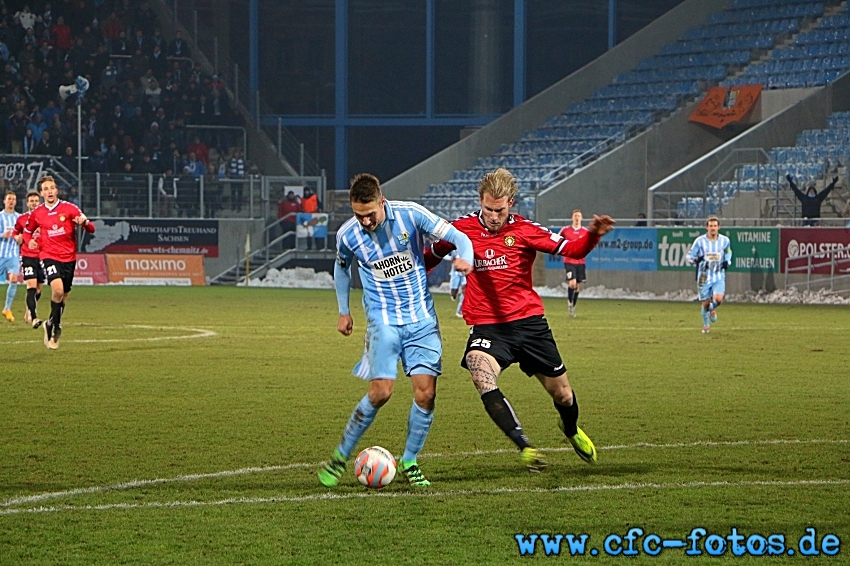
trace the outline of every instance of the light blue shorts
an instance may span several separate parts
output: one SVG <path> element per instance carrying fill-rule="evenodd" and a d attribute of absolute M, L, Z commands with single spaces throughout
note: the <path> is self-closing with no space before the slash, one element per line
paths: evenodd
<path fill-rule="evenodd" d="M 437 319 L 436 317 L 400 326 L 371 323 L 367 325 L 366 342 L 363 357 L 353 370 L 354 375 L 369 380 L 380 378 L 385 379 L 393 379 L 397 378 L 398 361 L 401 360 L 405 375 L 420 374 L 437 376 L 441 374 L 441 363 L 442 343 Z"/>
<path fill-rule="evenodd" d="M 20 270 L 20 257 L 0 257 L 0 283 L 4 283 L 7 279 L 7 274 L 19 274 Z"/>
<path fill-rule="evenodd" d="M 712 283 L 708 283 L 704 284 L 699 287 L 699 300 L 704 301 L 713 298 L 713 295 L 718 294 L 722 296 L 725 295 L 725 278 L 724 278 Z"/>
<path fill-rule="evenodd" d="M 450 289 L 458 289 L 462 286 L 466 284 L 466 276 L 456 270 L 452 270 L 450 278 Z"/>

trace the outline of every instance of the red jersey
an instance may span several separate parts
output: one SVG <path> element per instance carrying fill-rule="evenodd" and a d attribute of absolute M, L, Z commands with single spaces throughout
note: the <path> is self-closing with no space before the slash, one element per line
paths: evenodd
<path fill-rule="evenodd" d="M 33 210 L 25 226 L 25 231 L 31 234 L 38 228 L 40 228 L 39 244 L 41 249 L 40 259 L 51 259 L 62 262 L 71 262 L 76 260 L 77 240 L 75 219 L 82 214 L 77 206 L 66 201 L 59 200 L 51 209 L 44 203 Z M 92 222 L 84 224 L 83 229 L 90 233 L 94 233 L 95 228 Z"/>
<path fill-rule="evenodd" d="M 20 215 L 16 222 L 14 229 L 14 235 L 24 235 L 20 249 L 21 256 L 39 259 L 40 249 L 32 250 L 29 247 L 29 243 L 33 236 L 33 234 L 25 230 L 26 223 L 31 215 L 30 210 Z"/>
<path fill-rule="evenodd" d="M 589 231 L 583 227 L 576 229 L 571 226 L 564 227 L 560 232 L 561 236 L 568 241 L 573 241 L 582 238 Z M 584 265 L 586 262 L 583 256 L 581 259 L 564 256 L 564 263 L 579 264 Z"/>
<path fill-rule="evenodd" d="M 470 325 L 504 323 L 544 314 L 542 301 L 532 286 L 532 268 L 537 252 L 583 258 L 594 248 L 599 239 L 598 235 L 586 231 L 580 238 L 569 242 L 562 237 L 516 214 L 510 215 L 502 228 L 496 233 L 489 232 L 481 221 L 478 212 L 459 218 L 453 222 L 454 227 L 467 235 L 472 242 L 474 253 L 473 272 L 467 276 L 467 288 L 462 311 L 465 321 Z M 438 240 L 426 254 L 426 265 L 433 266 L 428 255 L 441 258 L 455 247 L 451 243 Z"/>

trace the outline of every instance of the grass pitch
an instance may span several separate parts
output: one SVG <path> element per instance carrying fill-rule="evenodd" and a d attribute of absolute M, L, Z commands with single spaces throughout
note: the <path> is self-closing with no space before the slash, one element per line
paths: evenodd
<path fill-rule="evenodd" d="M 336 303 L 332 291 L 225 288 L 77 288 L 68 302 L 60 351 L 46 351 L 41 334 L 20 323 L 0 325 L 0 393 L 0 564 L 184 564 L 499 564 L 547 561 L 619 563 L 629 528 L 640 527 L 633 564 L 673 564 L 712 561 L 705 543 L 710 534 L 728 537 L 734 527 L 759 552 L 759 536 L 784 535 L 781 557 L 736 557 L 728 540 L 722 562 L 771 563 L 801 560 L 798 538 L 813 528 L 821 562 L 835 564 L 850 561 L 850 311 L 847 307 L 724 304 L 710 335 L 702 335 L 697 304 L 579 300 L 576 319 L 567 318 L 565 300 L 546 300 L 547 312 L 580 404 L 580 424 L 599 448 L 599 465 L 587 466 L 562 442 L 551 401 L 537 382 L 511 367 L 499 380 L 532 441 L 547 452 L 551 467 L 545 474 L 527 474 L 509 442 L 488 418 L 466 373 L 458 365 L 468 332 L 447 296 L 435 296 L 444 340 L 444 376 L 439 380 L 436 419 L 420 462 L 433 487 L 415 491 L 398 481 L 378 493 L 363 489 L 350 471 L 334 491 L 319 486 L 314 470 L 334 449 L 348 416 L 367 386 L 349 373 L 362 352 L 363 315 L 355 308 L 355 334 L 347 339 L 336 332 Z M 400 455 L 412 394 L 403 378 L 359 446 L 381 445 Z M 694 528 L 704 528 L 699 559 L 686 557 L 685 548 L 665 548 L 654 558 L 651 535 L 684 542 Z M 585 554 L 571 558 L 567 540 L 550 556 L 536 535 L 588 535 Z M 535 551 L 523 556 L 517 536 Z M 833 553 L 829 533 L 839 540 L 839 554 Z"/>

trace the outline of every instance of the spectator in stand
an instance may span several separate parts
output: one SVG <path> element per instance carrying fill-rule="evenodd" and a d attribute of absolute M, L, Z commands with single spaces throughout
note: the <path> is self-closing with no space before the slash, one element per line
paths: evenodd
<path fill-rule="evenodd" d="M 119 39 L 121 33 L 125 31 L 125 26 L 115 11 L 112 11 L 103 23 L 102 30 L 104 38 L 111 46 L 115 40 Z"/>
<path fill-rule="evenodd" d="M 10 55 L 10 51 L 8 46 L 4 41 L 0 40 L 0 58 L 2 58 L 3 62 L 8 62 Z"/>
<path fill-rule="evenodd" d="M 190 55 L 190 50 L 188 44 L 184 38 L 181 31 L 177 30 L 173 39 L 169 46 L 168 55 L 172 57 L 181 57 L 188 58 Z"/>
<path fill-rule="evenodd" d="M 302 206 L 299 198 L 291 189 L 279 203 L 278 208 L 278 217 L 281 230 L 281 235 L 291 233 L 282 242 L 284 249 L 292 249 L 295 245 L 296 216 L 298 212 L 302 212 Z"/>
<path fill-rule="evenodd" d="M 134 51 L 127 37 L 127 33 L 123 30 L 119 32 L 118 37 L 110 42 L 110 54 L 116 56 L 125 56 L 129 57 Z"/>
<path fill-rule="evenodd" d="M 28 155 L 33 154 L 38 142 L 35 140 L 32 128 L 28 125 L 22 144 L 22 155 Z"/>
<path fill-rule="evenodd" d="M 159 47 L 164 56 L 167 48 L 167 44 L 164 37 L 162 35 L 160 28 L 156 27 L 154 31 L 149 40 L 150 50 L 151 55 L 155 47 Z"/>
<path fill-rule="evenodd" d="M 77 157 L 72 146 L 66 145 L 64 150 L 59 160 L 61 164 L 71 172 L 77 172 Z"/>
<path fill-rule="evenodd" d="M 62 153 L 62 148 L 58 140 L 54 140 L 50 130 L 43 131 L 41 142 L 36 145 L 35 152 L 36 154 L 43 155 L 60 156 Z"/>
<path fill-rule="evenodd" d="M 19 20 L 22 27 L 26 30 L 34 30 L 35 23 L 43 21 L 41 17 L 30 11 L 29 5 L 24 5 L 22 9 L 14 15 L 19 19 Z"/>
<path fill-rule="evenodd" d="M 54 39 L 54 46 L 59 52 L 59 56 L 63 57 L 70 51 L 73 46 L 71 28 L 65 23 L 64 16 L 59 16 L 56 21 L 56 25 L 54 25 L 51 31 Z"/>
<path fill-rule="evenodd" d="M 192 143 L 188 146 L 187 151 L 195 154 L 198 160 L 202 162 L 205 166 L 209 166 L 209 150 L 206 144 L 202 142 L 198 136 L 195 136 Z"/>
<path fill-rule="evenodd" d="M 149 58 L 149 66 L 153 71 L 154 76 L 158 78 L 163 78 L 169 66 L 166 56 L 159 45 L 155 45 Z"/>
<path fill-rule="evenodd" d="M 95 147 L 93 155 L 84 163 L 84 168 L 87 172 L 94 173 L 108 173 L 108 162 L 106 157 L 100 147 Z"/>
<path fill-rule="evenodd" d="M 26 127 L 31 130 L 36 144 L 40 142 L 42 137 L 42 133 L 48 129 L 48 125 L 43 121 L 41 112 L 34 112 L 32 119 Z"/>
<path fill-rule="evenodd" d="M 11 153 L 16 154 L 21 154 L 23 150 L 23 137 L 25 137 L 28 120 L 21 109 L 17 109 L 9 118 L 7 122 L 7 129 L 8 135 L 11 145 Z"/>
<path fill-rule="evenodd" d="M 810 184 L 805 194 L 800 190 L 795 183 L 792 175 L 788 174 L 786 177 L 792 190 L 801 204 L 801 215 L 803 218 L 803 226 L 818 226 L 821 215 L 821 206 L 823 202 L 836 185 L 839 179 L 837 176 L 833 177 L 831 184 L 827 186 L 824 190 L 818 193 L 814 183 Z"/>
<path fill-rule="evenodd" d="M 144 34 L 143 29 L 137 28 L 134 35 L 131 45 L 134 52 L 140 52 L 146 56 L 149 52 L 149 43 Z"/>
<path fill-rule="evenodd" d="M 161 145 L 162 139 L 161 135 L 159 131 L 159 123 L 155 121 L 151 123 L 149 130 L 145 134 L 142 139 L 141 143 L 146 147 L 151 148 L 155 146 L 159 147 Z"/>
<path fill-rule="evenodd" d="M 156 17 L 155 15 L 149 6 L 147 1 L 143 1 L 140 5 L 135 16 L 134 21 L 135 24 L 145 35 L 152 36 L 156 25 Z"/>
<path fill-rule="evenodd" d="M 320 211 L 321 207 L 318 197 L 313 191 L 311 187 L 305 187 L 303 197 L 301 201 L 303 212 L 308 213 L 315 213 Z"/>
<path fill-rule="evenodd" d="M 188 161 L 184 169 L 184 173 L 190 175 L 196 179 L 200 179 L 206 173 L 206 169 L 204 163 L 198 160 L 194 152 L 190 152 Z"/>
<path fill-rule="evenodd" d="M 228 167 L 228 178 L 238 180 L 238 182 L 230 182 L 230 197 L 231 207 L 234 211 L 241 212 L 243 199 L 243 194 L 245 174 L 245 162 L 242 156 L 242 152 L 238 149 L 234 149 Z"/>

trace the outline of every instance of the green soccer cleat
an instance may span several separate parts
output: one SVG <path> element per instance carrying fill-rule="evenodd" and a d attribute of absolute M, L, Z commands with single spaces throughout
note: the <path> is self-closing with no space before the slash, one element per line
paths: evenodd
<path fill-rule="evenodd" d="M 597 464 L 597 452 L 593 443 L 580 427 L 577 427 L 577 433 L 571 437 L 567 438 L 580 458 L 590 464 Z M 560 417 L 558 420 L 559 429 L 564 433 L 564 425 Z"/>
<path fill-rule="evenodd" d="M 425 478 L 418 465 L 417 461 L 408 461 L 410 462 L 401 461 L 401 471 L 411 486 L 418 487 L 426 487 L 431 485 L 431 482 Z"/>
<path fill-rule="evenodd" d="M 346 460 L 342 456 L 338 450 L 335 450 L 331 458 L 323 467 L 319 469 L 317 473 L 320 483 L 326 487 L 333 487 L 337 486 L 341 477 L 345 470 L 346 464 Z"/>
<path fill-rule="evenodd" d="M 522 462 L 527 468 L 530 473 L 539 473 L 543 471 L 548 467 L 548 463 L 542 455 L 539 450 L 532 447 L 524 447 L 520 453 L 520 458 Z"/>

